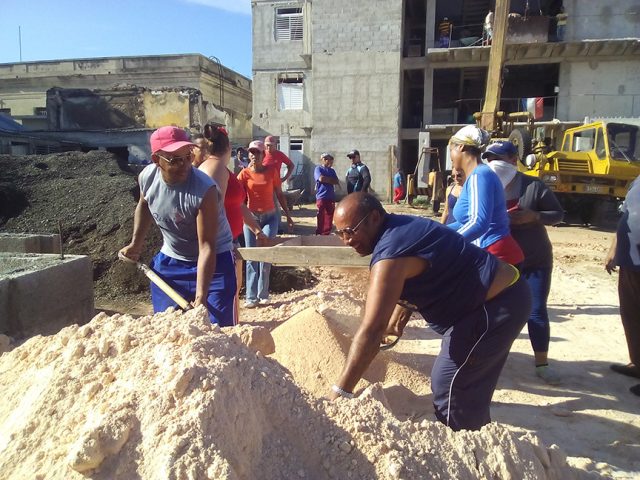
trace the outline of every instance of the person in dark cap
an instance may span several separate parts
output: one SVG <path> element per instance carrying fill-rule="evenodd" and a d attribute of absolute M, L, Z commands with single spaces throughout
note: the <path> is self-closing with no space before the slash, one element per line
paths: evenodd
<path fill-rule="evenodd" d="M 365 192 L 369 192 L 369 189 L 371 181 L 371 176 L 368 167 L 361 162 L 359 150 L 353 149 L 347 155 L 352 163 L 346 174 L 347 193 L 351 193 L 360 191 Z"/>
<path fill-rule="evenodd" d="M 553 262 L 552 245 L 548 236 L 545 226 L 556 225 L 562 221 L 564 213 L 563 208 L 551 190 L 538 178 L 523 174 L 517 170 L 518 151 L 513 143 L 506 141 L 499 141 L 489 145 L 481 157 L 487 161 L 489 166 L 498 176 L 503 186 L 510 225 L 511 234 L 524 253 L 524 259 L 520 266 L 522 275 L 529 285 L 533 297 L 532 309 L 528 322 L 529 338 L 534 352 L 535 374 L 549 384 L 554 385 L 561 382 L 560 375 L 549 365 L 548 354 L 550 339 L 550 326 L 547 303 L 551 283 Z"/>

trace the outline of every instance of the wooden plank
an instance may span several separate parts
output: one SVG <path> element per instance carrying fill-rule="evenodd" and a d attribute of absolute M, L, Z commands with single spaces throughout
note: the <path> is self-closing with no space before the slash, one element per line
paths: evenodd
<path fill-rule="evenodd" d="M 303 266 L 305 267 L 318 266 L 363 267 L 368 268 L 370 261 L 370 256 L 364 257 L 359 256 L 351 247 L 325 246 L 287 246 L 282 244 L 274 247 L 263 247 L 239 248 L 238 251 L 243 260 L 248 261 L 260 261 L 282 266 Z"/>

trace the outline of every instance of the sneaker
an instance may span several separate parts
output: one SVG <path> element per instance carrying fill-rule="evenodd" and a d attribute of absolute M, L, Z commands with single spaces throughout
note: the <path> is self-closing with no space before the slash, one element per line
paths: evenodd
<path fill-rule="evenodd" d="M 259 304 L 265 306 L 270 304 L 270 300 L 268 299 L 259 299 Z"/>
<path fill-rule="evenodd" d="M 258 305 L 258 303 L 254 301 L 246 301 L 243 305 L 244 308 L 247 309 L 252 309 L 257 307 Z"/>
<path fill-rule="evenodd" d="M 561 381 L 560 377 L 552 368 L 547 365 L 540 365 L 535 368 L 536 375 L 545 381 L 548 385 L 558 385 Z"/>

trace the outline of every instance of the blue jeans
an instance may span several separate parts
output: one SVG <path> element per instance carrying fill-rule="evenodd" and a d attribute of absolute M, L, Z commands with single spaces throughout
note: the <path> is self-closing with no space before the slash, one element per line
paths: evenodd
<path fill-rule="evenodd" d="M 268 299 L 269 295 L 269 280 L 271 265 L 270 263 L 251 261 L 246 262 L 246 298 L 247 302 L 256 302 L 263 299 Z M 276 210 L 262 213 L 251 212 L 260 227 L 267 237 L 273 238 L 277 235 L 279 219 Z M 254 233 L 245 225 L 244 227 L 244 237 L 246 247 L 255 247 L 257 243 Z"/>
<path fill-rule="evenodd" d="M 566 27 L 565 25 L 557 25 L 556 33 L 557 41 L 559 42 L 563 42 L 564 40 L 565 35 Z"/>
<path fill-rule="evenodd" d="M 522 271 L 522 275 L 529 285 L 532 296 L 532 310 L 528 322 L 528 330 L 531 344 L 534 352 L 548 352 L 550 336 L 550 329 L 548 312 L 547 307 L 547 301 L 550 289 L 552 268 L 527 268 Z"/>

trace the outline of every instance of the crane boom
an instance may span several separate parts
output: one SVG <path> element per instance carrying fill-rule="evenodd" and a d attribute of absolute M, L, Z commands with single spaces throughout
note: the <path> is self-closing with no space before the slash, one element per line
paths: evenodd
<path fill-rule="evenodd" d="M 496 0 L 496 6 L 494 15 L 493 32 L 487 76 L 484 103 L 481 114 L 480 121 L 480 127 L 490 132 L 496 129 L 496 117 L 500 104 L 502 84 L 502 75 L 505 58 L 506 46 L 506 40 L 508 25 L 508 16 L 510 8 L 510 0 Z"/>

